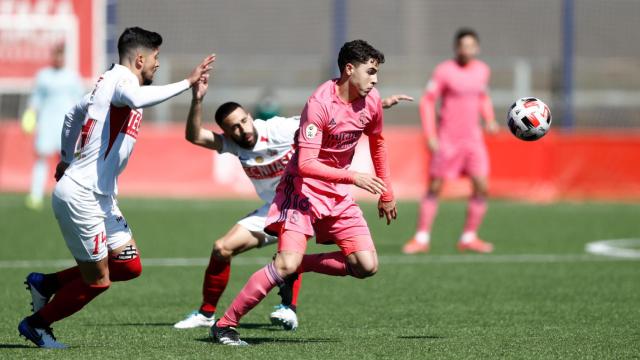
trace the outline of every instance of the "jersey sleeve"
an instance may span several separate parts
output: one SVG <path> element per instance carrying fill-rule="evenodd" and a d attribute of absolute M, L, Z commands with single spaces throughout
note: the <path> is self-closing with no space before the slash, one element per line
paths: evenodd
<path fill-rule="evenodd" d="M 314 100 L 309 100 L 306 105 L 301 114 L 299 132 L 297 140 L 300 147 L 305 147 L 309 148 L 320 149 L 322 144 L 323 133 L 326 125 L 328 123 L 330 115 L 323 104 Z"/>
<path fill-rule="evenodd" d="M 382 101 L 378 95 L 374 109 L 375 109 L 372 115 L 372 120 L 367 126 L 363 132 L 368 136 L 373 136 L 381 134 L 383 129 L 383 116 Z"/>
<path fill-rule="evenodd" d="M 44 79 L 45 73 L 41 70 L 36 77 L 35 86 L 32 94 L 29 100 L 29 107 L 34 109 L 38 111 L 42 103 L 44 96 Z"/>
<path fill-rule="evenodd" d="M 69 164 L 73 159 L 76 143 L 86 116 L 91 100 L 91 94 L 86 94 L 65 116 L 65 118 L 61 135 L 61 160 Z"/>
<path fill-rule="evenodd" d="M 419 108 L 421 120 L 425 137 L 428 139 L 436 134 L 436 103 L 438 99 L 442 94 L 445 85 L 442 67 L 437 67 L 434 72 L 425 89 L 425 91 L 420 101 Z"/>
<path fill-rule="evenodd" d="M 162 102 L 183 92 L 191 87 L 187 79 L 175 83 L 159 86 L 140 86 L 132 77 L 126 77 L 118 81 L 112 101 L 115 106 L 128 106 L 131 108 L 142 108 L 155 105 Z"/>
<path fill-rule="evenodd" d="M 495 120 L 495 114 L 493 106 L 492 100 L 489 93 L 489 87 L 490 71 L 489 67 L 485 65 L 486 79 L 485 85 L 483 90 L 480 95 L 480 113 L 485 122 L 490 122 Z"/>
<path fill-rule="evenodd" d="M 287 117 L 289 118 L 278 117 L 267 120 L 267 124 L 269 124 L 269 136 L 275 143 L 282 144 L 292 144 L 294 141 L 295 134 L 300 127 L 300 116 L 294 117 Z"/>

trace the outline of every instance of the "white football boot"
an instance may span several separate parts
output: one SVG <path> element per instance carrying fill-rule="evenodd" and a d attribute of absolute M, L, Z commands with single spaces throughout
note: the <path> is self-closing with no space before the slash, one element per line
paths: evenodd
<path fill-rule="evenodd" d="M 271 323 L 275 325 L 280 325 L 286 330 L 296 330 L 298 326 L 298 321 L 296 313 L 294 310 L 287 306 L 281 304 L 275 307 L 276 310 L 271 313 L 270 316 Z"/>
<path fill-rule="evenodd" d="M 210 316 L 212 317 L 207 317 L 198 311 L 193 311 L 192 313 L 188 314 L 186 318 L 174 324 L 174 328 L 179 329 L 189 329 L 201 327 L 211 327 L 215 322 L 215 315 Z"/>

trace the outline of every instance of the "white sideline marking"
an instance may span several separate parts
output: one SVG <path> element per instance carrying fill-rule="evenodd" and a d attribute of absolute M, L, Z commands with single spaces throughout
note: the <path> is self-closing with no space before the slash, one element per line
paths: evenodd
<path fill-rule="evenodd" d="M 486 263 L 500 264 L 513 263 L 564 263 L 587 262 L 607 262 L 631 260 L 637 258 L 632 256 L 618 257 L 605 257 L 587 254 L 514 254 L 510 255 L 391 255 L 379 255 L 379 262 L 384 265 L 439 264 Z M 143 266 L 158 267 L 203 267 L 208 264 L 209 258 L 142 258 Z M 2 260 L 0 264 L 0 268 L 62 267 L 67 267 L 76 264 L 71 260 Z M 233 259 L 234 266 L 264 265 L 271 261 L 271 257 L 239 257 Z M 639 258 L 640 253 L 636 251 Z"/>
<path fill-rule="evenodd" d="M 585 247 L 586 252 L 593 254 L 614 257 L 630 259 L 640 259 L 640 239 L 613 239 L 611 240 L 605 240 L 588 243 Z"/>

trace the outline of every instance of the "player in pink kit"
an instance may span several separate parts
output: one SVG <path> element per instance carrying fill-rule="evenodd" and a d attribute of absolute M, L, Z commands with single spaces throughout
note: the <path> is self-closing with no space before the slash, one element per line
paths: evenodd
<path fill-rule="evenodd" d="M 194 84 L 207 78 L 216 56 L 208 56 L 182 81 L 162 86 L 149 86 L 159 66 L 158 58 L 162 37 L 157 33 L 135 27 L 126 29 L 118 40 L 119 64 L 115 64 L 99 78 L 92 92 L 88 94 L 66 115 L 61 136 L 61 162 L 57 165 L 55 177 L 58 182 L 52 195 L 52 207 L 67 246 L 76 262 L 76 266 L 52 274 L 30 273 L 25 282 L 31 293 L 34 314 L 23 319 L 18 326 L 19 333 L 38 346 L 45 348 L 66 348 L 54 336 L 49 325 L 72 315 L 109 288 L 112 282 L 131 280 L 139 276 L 142 268 L 137 245 L 116 201 L 118 176 L 125 168 L 134 148 L 142 120 L 143 108 L 162 102 L 187 90 Z"/>
<path fill-rule="evenodd" d="M 211 335 L 218 342 L 227 345 L 245 345 L 235 328 L 242 317 L 254 307 L 275 287 L 285 285 L 302 272 L 315 272 L 335 276 L 351 276 L 365 278 L 375 274 L 378 266 L 376 250 L 366 222 L 360 209 L 348 193 L 349 185 L 353 184 L 374 194 L 380 194 L 378 206 L 380 218 L 385 216 L 388 224 L 397 217 L 396 206 L 390 183 L 385 142 L 382 136 L 383 116 L 381 99 L 376 88 L 378 67 L 384 60 L 384 55 L 363 40 L 355 40 L 344 44 L 339 53 L 338 62 L 341 78 L 328 81 L 321 85 L 309 99 L 302 113 L 296 142 L 297 150 L 287 167 L 278 187 L 267 217 L 265 231 L 278 235 L 278 252 L 273 262 L 254 273 L 220 320 L 212 326 Z M 357 143 L 363 133 L 369 137 L 370 149 L 376 176 L 347 170 L 354 156 Z M 342 251 L 305 255 L 308 238 L 315 236 L 323 241 L 336 243 Z"/>
<path fill-rule="evenodd" d="M 493 245 L 480 239 L 477 232 L 487 208 L 487 178 L 489 171 L 489 159 L 481 128 L 479 114 L 485 119 L 487 131 L 494 133 L 498 129 L 488 91 L 490 69 L 485 63 L 475 58 L 479 52 L 479 38 L 476 32 L 470 29 L 460 29 L 455 36 L 455 47 L 456 57 L 439 64 L 435 69 L 420 103 L 420 111 L 424 131 L 432 157 L 430 167 L 430 179 L 426 196 L 422 199 L 416 234 L 403 248 L 403 253 L 410 254 L 429 251 L 431 225 L 436 215 L 438 204 L 438 198 L 444 180 L 455 178 L 463 175 L 471 177 L 473 188 L 473 193 L 469 202 L 466 221 L 463 233 L 458 243 L 458 248 L 461 252 L 466 250 L 489 254 L 493 249 Z M 436 101 L 442 96 L 439 127 L 436 131 Z"/>

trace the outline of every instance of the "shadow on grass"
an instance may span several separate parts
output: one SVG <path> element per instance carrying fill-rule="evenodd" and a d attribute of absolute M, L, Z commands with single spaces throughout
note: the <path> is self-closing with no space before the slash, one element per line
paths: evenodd
<path fill-rule="evenodd" d="M 282 331 L 282 327 L 274 325 L 270 323 L 241 323 L 238 327 L 238 328 L 245 329 L 261 329 L 273 331 Z"/>
<path fill-rule="evenodd" d="M 333 338 L 282 338 L 260 337 L 248 337 L 243 339 L 250 345 L 255 345 L 272 343 L 285 344 L 292 344 L 315 343 L 334 343 L 341 342 L 337 339 Z M 216 343 L 212 342 L 211 338 L 207 337 L 194 339 L 197 341 L 210 343 L 214 345 L 219 345 Z"/>
<path fill-rule="evenodd" d="M 99 326 L 103 326 L 110 327 L 129 326 L 138 326 L 159 327 L 173 327 L 174 323 L 164 322 L 149 323 L 145 323 L 141 322 L 142 323 L 121 323 L 103 324 Z M 84 326 L 95 326 L 95 324 L 87 324 Z"/>
<path fill-rule="evenodd" d="M 27 345 L 23 344 L 0 344 L 0 349 L 11 349 L 30 348 L 37 349 L 37 347 Z"/>

